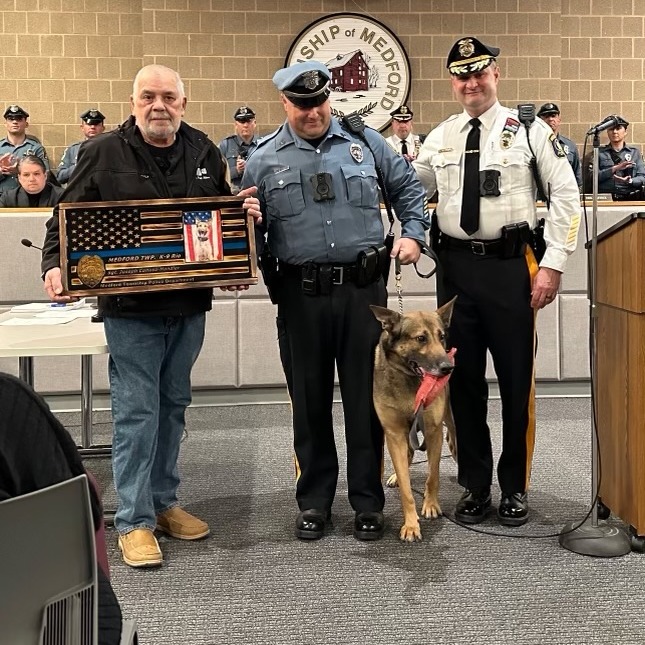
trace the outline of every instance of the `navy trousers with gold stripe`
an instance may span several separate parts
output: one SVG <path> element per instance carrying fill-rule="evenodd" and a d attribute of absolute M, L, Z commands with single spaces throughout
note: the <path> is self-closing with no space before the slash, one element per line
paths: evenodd
<path fill-rule="evenodd" d="M 534 412 L 535 312 L 530 305 L 532 280 L 538 269 L 532 250 L 527 248 L 526 255 L 516 258 L 482 257 L 462 249 L 446 249 L 439 252 L 440 264 L 437 274 L 438 299 L 440 306 L 457 295 L 449 331 L 450 344 L 456 348 L 455 369 L 450 381 L 450 397 L 457 434 L 459 484 L 468 489 L 491 486 L 493 470 L 493 459 L 490 431 L 487 421 L 488 389 L 485 375 L 488 349 L 491 354 L 498 381 L 502 405 L 502 450 L 497 467 L 499 486 L 504 493 L 523 492 L 528 489 L 535 438 L 535 417 Z"/>

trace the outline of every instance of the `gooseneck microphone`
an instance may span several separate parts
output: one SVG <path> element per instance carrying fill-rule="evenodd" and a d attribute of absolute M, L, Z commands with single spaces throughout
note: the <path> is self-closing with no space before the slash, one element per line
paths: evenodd
<path fill-rule="evenodd" d="M 32 241 L 26 238 L 22 238 L 21 240 L 21 244 L 26 247 L 30 248 L 31 247 L 42 251 L 43 249 L 33 244 Z"/>
<path fill-rule="evenodd" d="M 597 134 L 607 129 L 615 127 L 619 125 L 618 118 L 616 115 L 612 115 L 601 122 L 588 130 L 587 135 Z"/>

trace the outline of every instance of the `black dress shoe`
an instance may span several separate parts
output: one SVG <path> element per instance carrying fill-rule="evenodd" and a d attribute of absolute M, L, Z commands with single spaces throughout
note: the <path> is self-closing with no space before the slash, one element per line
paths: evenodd
<path fill-rule="evenodd" d="M 300 512 L 297 516 L 295 534 L 299 539 L 306 540 L 313 540 L 322 538 L 324 533 L 326 523 L 330 518 L 330 511 L 315 509 L 307 509 Z"/>
<path fill-rule="evenodd" d="M 490 488 L 477 488 L 479 489 L 465 490 L 462 496 L 458 502 L 455 509 L 455 519 L 460 522 L 468 524 L 476 524 L 482 522 L 490 511 L 491 503 Z"/>
<path fill-rule="evenodd" d="M 526 493 L 502 493 L 500 504 L 498 510 L 498 517 L 500 524 L 507 526 L 519 526 L 525 524 L 528 518 L 528 506 Z"/>
<path fill-rule="evenodd" d="M 359 540 L 366 541 L 378 540 L 383 536 L 385 523 L 383 513 L 379 511 L 367 511 L 363 512 L 357 512 L 355 516 L 354 529 L 354 537 Z"/>

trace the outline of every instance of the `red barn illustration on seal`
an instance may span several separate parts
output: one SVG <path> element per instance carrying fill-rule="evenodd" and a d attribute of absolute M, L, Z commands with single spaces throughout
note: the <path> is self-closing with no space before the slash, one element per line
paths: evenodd
<path fill-rule="evenodd" d="M 363 91 L 367 90 L 369 86 L 369 66 L 362 51 L 359 49 L 345 54 L 340 54 L 325 63 L 331 74 L 331 89 L 337 91 L 348 92 L 360 90 Z"/>

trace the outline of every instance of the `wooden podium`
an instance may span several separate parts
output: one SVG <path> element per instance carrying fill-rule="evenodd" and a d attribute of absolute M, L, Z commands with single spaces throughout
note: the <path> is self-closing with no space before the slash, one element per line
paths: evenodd
<path fill-rule="evenodd" d="M 645 247 L 645 212 L 634 213 L 602 233 L 597 239 L 596 292 L 597 312 L 596 343 L 597 387 L 596 391 L 597 421 L 601 462 L 601 478 L 600 495 L 604 504 L 616 515 L 631 525 L 637 535 L 645 536 Z"/>

